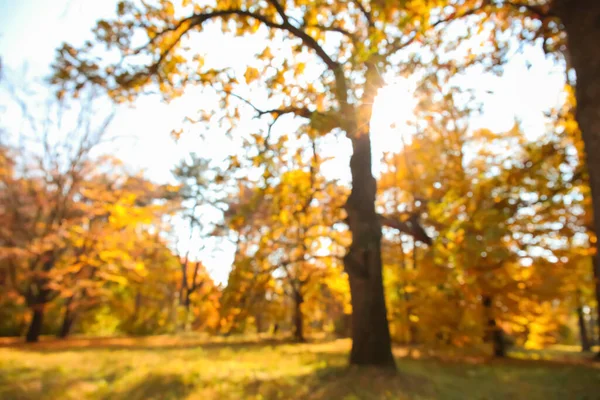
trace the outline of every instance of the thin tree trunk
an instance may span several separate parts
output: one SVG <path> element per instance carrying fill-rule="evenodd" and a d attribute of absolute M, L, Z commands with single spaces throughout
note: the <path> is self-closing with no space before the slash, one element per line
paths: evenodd
<path fill-rule="evenodd" d="M 262 310 L 259 310 L 258 312 L 254 314 L 254 316 L 256 331 L 258 334 L 263 333 L 265 329 L 264 328 L 264 319 L 262 314 Z"/>
<path fill-rule="evenodd" d="M 591 350 L 591 346 L 588 335 L 586 324 L 582 307 L 578 306 L 576 310 L 577 311 L 579 331 L 580 331 L 580 337 L 582 352 L 587 352 Z"/>
<path fill-rule="evenodd" d="M 65 312 L 63 318 L 63 322 L 61 328 L 59 332 L 58 337 L 63 339 L 69 336 L 74 323 L 76 317 L 76 313 L 71 306 L 72 302 L 72 298 L 69 298 L 65 305 Z"/>
<path fill-rule="evenodd" d="M 294 340 L 297 342 L 304 342 L 305 340 L 303 326 L 303 316 L 301 306 L 304 300 L 302 293 L 298 290 L 294 292 Z"/>
<path fill-rule="evenodd" d="M 593 309 L 590 314 L 590 318 L 588 326 L 590 335 L 590 343 L 593 345 L 600 345 L 600 329 L 597 329 L 599 325 L 597 319 L 596 314 Z"/>
<path fill-rule="evenodd" d="M 139 313 L 141 309 L 141 305 L 142 297 L 141 292 L 138 291 L 138 292 L 135 297 L 133 315 L 132 313 L 131 320 L 134 325 L 138 320 L 139 318 Z"/>
<path fill-rule="evenodd" d="M 506 355 L 505 343 L 502 330 L 498 325 L 495 318 L 492 307 L 493 303 L 491 296 L 483 296 L 482 303 L 483 303 L 486 321 L 486 341 L 492 342 L 493 352 L 494 356 L 498 358 L 504 358 Z"/>
<path fill-rule="evenodd" d="M 554 4 L 554 11 L 562 21 L 568 37 L 568 50 L 570 61 L 576 73 L 576 99 L 577 103 L 576 116 L 581 131 L 587 157 L 587 162 L 593 207 L 595 232 L 600 232 L 600 90 L 600 53 L 598 49 L 598 39 L 600 35 L 600 0 L 556 0 Z M 596 300 L 600 302 L 600 257 L 594 257 L 594 269 Z M 597 322 L 600 323 L 600 307 L 598 307 L 598 315 Z M 594 245 L 598 254 L 598 240 Z"/>
<path fill-rule="evenodd" d="M 26 336 L 26 342 L 31 343 L 38 342 L 42 331 L 44 315 L 44 304 L 40 304 L 32 306 L 32 318 Z"/>
<path fill-rule="evenodd" d="M 581 294 L 579 290 L 575 293 L 576 299 L 577 304 L 576 309 L 578 320 L 578 325 L 580 334 L 580 338 L 582 350 L 582 352 L 587 352 L 591 350 L 591 345 L 588 334 L 587 329 L 585 318 L 583 310 L 583 305 L 581 301 Z"/>
<path fill-rule="evenodd" d="M 405 323 L 403 338 L 404 345 L 410 344 L 412 340 L 410 323 L 410 315 L 411 311 L 410 304 L 410 295 L 406 289 L 408 285 L 407 281 L 403 280 L 400 284 L 399 290 L 404 304 L 404 315 L 403 315 Z M 401 258 L 400 263 L 401 271 L 405 274 L 407 269 L 405 257 L 403 243 L 401 239 L 400 246 Z"/>
<path fill-rule="evenodd" d="M 590 329 L 593 335 L 594 330 L 598 331 L 597 332 L 597 345 L 600 345 L 600 257 L 595 256 L 593 259 L 594 274 L 595 284 L 596 306 L 596 313 L 595 324 L 591 324 Z M 600 350 L 596 355 L 596 359 L 600 359 Z M 592 317 L 592 322 L 594 319 Z M 600 202 L 600 199 L 597 201 Z"/>
<path fill-rule="evenodd" d="M 185 315 L 184 326 L 184 331 L 188 333 L 191 329 L 190 311 L 191 299 L 191 293 L 187 288 L 186 290 L 184 302 Z"/>
<path fill-rule="evenodd" d="M 413 307 L 408 307 L 407 315 L 408 321 L 409 336 L 410 340 L 409 344 L 413 345 L 417 343 L 417 325 L 410 320 L 410 316 L 412 315 Z M 413 236 L 413 247 L 412 270 L 416 271 L 418 267 L 418 251 L 417 240 Z M 409 304 L 412 297 L 411 293 L 406 293 L 408 304 Z"/>

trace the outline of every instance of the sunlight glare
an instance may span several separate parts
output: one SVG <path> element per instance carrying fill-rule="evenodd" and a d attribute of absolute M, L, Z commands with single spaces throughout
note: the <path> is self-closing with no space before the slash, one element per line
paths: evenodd
<path fill-rule="evenodd" d="M 375 100 L 371 122 L 372 153 L 373 157 L 373 173 L 377 178 L 381 171 L 383 152 L 399 152 L 411 131 L 408 122 L 414 117 L 414 109 L 416 105 L 416 99 L 413 95 L 415 88 L 415 83 L 404 79 L 403 81 L 386 86 L 379 90 L 378 94 Z"/>

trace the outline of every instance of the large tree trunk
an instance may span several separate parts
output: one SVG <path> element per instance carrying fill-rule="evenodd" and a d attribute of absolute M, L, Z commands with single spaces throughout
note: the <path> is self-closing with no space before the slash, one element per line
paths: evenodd
<path fill-rule="evenodd" d="M 506 350 L 503 332 L 501 328 L 498 325 L 495 318 L 493 310 L 493 299 L 489 296 L 483 296 L 482 303 L 483 303 L 486 321 L 486 341 L 491 342 L 493 350 L 493 355 L 498 358 L 504 358 L 506 355 Z"/>
<path fill-rule="evenodd" d="M 352 346 L 350 363 L 360 365 L 374 365 L 395 368 L 395 364 L 391 349 L 391 344 L 384 293 L 382 277 L 381 242 L 381 228 L 375 210 L 376 182 L 371 173 L 371 148 L 369 134 L 365 133 L 352 138 L 353 154 L 350 163 L 352 178 L 352 190 L 346 205 L 349 226 L 353 240 L 349 250 L 344 259 L 345 268 L 349 276 L 352 308 Z"/>
<path fill-rule="evenodd" d="M 568 37 L 568 49 L 570 61 L 576 73 L 576 98 L 577 102 L 576 115 L 582 134 L 586 152 L 593 207 L 595 231 L 600 233 L 600 68 L 600 53 L 598 49 L 598 38 L 600 38 L 600 0 L 556 0 L 554 11 L 562 21 Z M 594 271 L 596 291 L 596 299 L 600 302 L 600 257 L 594 257 Z M 600 324 L 600 307 L 598 307 L 598 320 Z M 596 254 L 598 251 L 598 241 L 595 242 Z"/>
<path fill-rule="evenodd" d="M 301 306 L 304 301 L 304 299 L 302 294 L 299 290 L 294 292 L 294 340 L 297 342 L 304 342 L 305 340 L 303 326 L 304 321 L 303 320 L 303 316 Z"/>
<path fill-rule="evenodd" d="M 38 342 L 42 331 L 44 315 L 44 304 L 40 304 L 32 306 L 32 318 L 26 336 L 26 342 L 31 343 Z"/>

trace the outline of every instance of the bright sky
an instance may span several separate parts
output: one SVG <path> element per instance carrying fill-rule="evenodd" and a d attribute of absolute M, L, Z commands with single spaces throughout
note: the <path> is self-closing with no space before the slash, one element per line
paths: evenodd
<path fill-rule="evenodd" d="M 0 0 L 0 55 L 3 65 L 13 71 L 21 71 L 25 64 L 28 68 L 27 78 L 40 78 L 47 74 L 56 49 L 64 40 L 76 44 L 91 37 L 90 31 L 97 19 L 112 17 L 118 0 Z M 196 135 L 188 134 L 178 143 L 173 142 L 169 134 L 173 128 L 179 126 L 184 117 L 203 107 L 210 107 L 211 96 L 195 91 L 168 105 L 163 103 L 156 97 L 146 97 L 136 101 L 135 108 L 120 108 L 111 127 L 111 134 L 130 137 L 120 141 L 115 153 L 132 168 L 145 170 L 147 176 L 156 181 L 170 180 L 170 170 L 182 158 L 191 151 L 218 159 L 227 156 L 230 145 L 218 131 L 203 143 Z M 526 57 L 534 66 L 527 70 L 524 56 L 519 56 L 509 63 L 502 78 L 472 74 L 466 79 L 469 85 L 492 92 L 485 97 L 485 114 L 473 122 L 473 127 L 485 127 L 495 130 L 503 130 L 511 127 L 516 117 L 523 121 L 524 127 L 533 137 L 544 129 L 543 112 L 557 103 L 564 82 L 561 70 L 545 59 L 542 50 L 526 51 Z M 374 160 L 380 159 L 383 151 L 399 150 L 401 146 L 400 133 L 389 128 L 391 123 L 401 126 L 410 116 L 409 108 L 411 104 L 409 83 L 400 81 L 381 90 L 375 108 L 372 125 Z M 252 59 L 256 49 L 249 40 L 239 39 L 215 38 L 202 49 L 208 53 L 218 52 L 220 63 L 232 66 L 242 66 Z M 218 282 L 226 282 L 232 259 L 233 249 L 231 245 L 220 245 L 220 251 L 202 255 L 210 272 Z M 348 177 L 348 143 L 331 143 L 330 149 L 336 152 L 336 161 L 329 166 L 330 173 L 343 177 Z M 0 125 L 5 126 L 15 121 L 0 115 Z M 187 232 L 181 228 L 183 246 L 187 245 Z M 0 93 L 0 105 L 7 101 L 4 93 Z"/>

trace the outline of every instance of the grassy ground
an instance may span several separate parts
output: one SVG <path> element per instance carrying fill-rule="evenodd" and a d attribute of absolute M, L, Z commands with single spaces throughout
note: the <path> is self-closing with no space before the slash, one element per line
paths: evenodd
<path fill-rule="evenodd" d="M 561 361 L 535 360 L 516 360 L 485 362 L 475 359 L 461 362 L 403 357 L 403 351 L 398 351 L 398 373 L 394 375 L 367 369 L 350 369 L 346 367 L 346 357 L 350 344 L 347 340 L 306 344 L 285 344 L 273 342 L 206 342 L 191 338 L 155 337 L 140 339 L 73 339 L 65 342 L 48 341 L 33 345 L 0 343 L 0 399 L 109 399 L 113 400 L 184 399 L 409 399 L 600 399 L 600 366 L 575 356 Z"/>

